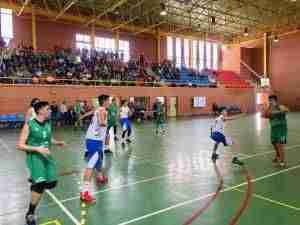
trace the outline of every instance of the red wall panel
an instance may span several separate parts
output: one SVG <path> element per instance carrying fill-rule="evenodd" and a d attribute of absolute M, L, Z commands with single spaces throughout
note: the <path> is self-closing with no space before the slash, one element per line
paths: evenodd
<path fill-rule="evenodd" d="M 284 104 L 286 104 L 291 108 L 295 110 L 300 110 L 300 65 L 299 61 L 300 55 L 300 32 L 295 34 L 289 35 L 282 37 L 278 43 L 272 42 L 271 51 L 270 64 L 271 62 L 271 81 L 273 90 L 279 97 L 280 101 Z"/>

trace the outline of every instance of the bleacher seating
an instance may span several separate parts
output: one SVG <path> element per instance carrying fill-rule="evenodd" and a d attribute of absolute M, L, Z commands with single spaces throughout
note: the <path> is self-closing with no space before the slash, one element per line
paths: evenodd
<path fill-rule="evenodd" d="M 240 77 L 239 76 L 239 75 L 232 71 L 226 71 L 222 70 L 224 71 L 217 71 L 217 81 L 222 85 L 223 85 L 228 88 L 250 88 L 252 87 L 250 83 Z"/>
<path fill-rule="evenodd" d="M 25 121 L 25 115 L 22 113 L 17 113 L 19 114 L 14 114 L 0 115 L 0 127 L 3 128 L 12 128 L 21 127 L 22 125 Z"/>

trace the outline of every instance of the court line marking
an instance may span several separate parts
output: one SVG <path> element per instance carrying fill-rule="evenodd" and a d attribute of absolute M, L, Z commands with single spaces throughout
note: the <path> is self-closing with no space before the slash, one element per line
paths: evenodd
<path fill-rule="evenodd" d="M 268 154 L 275 153 L 275 152 L 273 149 L 272 151 L 268 151 L 260 153 L 253 154 L 246 157 L 241 158 L 241 160 L 243 160 L 253 158 L 259 156 L 267 155 Z M 291 145 L 293 146 L 289 146 L 284 149 L 286 150 L 290 150 L 295 149 L 299 147 L 300 147 L 300 145 Z"/>
<path fill-rule="evenodd" d="M 81 224 L 73 215 L 62 203 L 50 190 L 46 190 L 45 192 L 54 200 L 61 209 L 71 220 L 75 225 L 81 225 Z"/>
<path fill-rule="evenodd" d="M 282 202 L 266 197 L 262 195 L 257 194 L 253 194 L 253 197 L 266 201 L 275 205 L 279 205 L 279 206 L 288 208 L 296 211 L 300 211 L 300 208 L 290 205 L 286 203 Z M 244 193 L 244 191 L 237 188 L 233 190 L 243 193 Z"/>
<path fill-rule="evenodd" d="M 10 153 L 11 151 L 12 153 L 11 149 L 1 137 L 0 139 L 0 143 L 6 151 Z"/>
<path fill-rule="evenodd" d="M 145 183 L 149 182 L 163 178 L 168 177 L 173 175 L 173 173 L 169 173 L 171 174 L 167 174 L 160 176 L 153 177 L 146 179 L 142 180 L 131 183 L 126 184 L 117 186 L 115 187 L 111 187 L 98 191 L 92 193 L 96 195 L 98 194 L 111 191 L 113 190 L 117 190 L 128 187 L 136 185 L 141 183 Z M 72 197 L 62 200 L 61 201 L 62 203 L 80 198 L 79 194 L 78 196 Z M 262 153 L 257 153 L 259 154 L 255 154 L 248 157 L 242 158 L 240 159 L 247 159 L 262 155 Z M 288 150 L 300 147 L 300 145 L 293 145 L 295 146 L 290 146 L 289 149 L 285 148 Z M 148 162 L 148 159 L 146 163 L 150 163 L 154 165 L 161 166 L 161 164 L 151 162 L 150 159 Z M 263 156 L 264 155 L 267 154 L 274 153 L 274 151 L 267 151 L 269 152 L 264 152 Z M 156 159 L 155 161 L 157 161 Z M 175 171 L 174 173 L 176 173 Z"/>
<path fill-rule="evenodd" d="M 54 221 L 50 221 L 45 223 L 39 224 L 42 225 L 61 225 L 61 223 L 57 220 L 52 220 Z"/>
<path fill-rule="evenodd" d="M 261 152 L 261 153 L 250 154 L 238 153 L 239 154 L 242 156 L 241 159 L 242 160 L 250 159 L 259 156 L 261 156 L 274 153 L 276 152 L 274 150 L 270 150 L 270 151 Z M 134 157 L 135 160 L 140 160 L 143 162 L 138 164 L 147 163 L 149 163 L 154 165 L 161 166 L 161 164 L 160 163 L 156 163 L 157 161 L 162 162 L 166 161 L 167 160 L 151 159 L 148 157 L 149 158 L 144 158 L 137 156 L 133 155 L 130 157 Z M 300 144 L 296 144 L 298 145 L 294 145 L 288 146 L 284 149 L 286 150 L 292 150 L 297 148 L 300 147 Z M 211 151 L 206 151 L 209 152 Z"/>
<path fill-rule="evenodd" d="M 155 180 L 159 180 L 159 179 L 171 176 L 176 172 L 168 174 L 167 174 L 150 178 L 145 179 L 138 181 L 130 183 L 117 186 L 113 187 L 111 187 L 98 191 L 92 193 L 95 195 L 102 193 L 107 192 L 114 190 L 118 190 L 124 188 L 125 188 L 139 184 L 144 183 L 150 182 Z M 73 197 L 66 199 L 60 201 L 63 203 L 69 201 L 70 201 L 81 198 L 80 197 L 78 194 L 78 196 Z"/>
<path fill-rule="evenodd" d="M 182 202 L 166 208 L 164 209 L 159 210 L 152 213 L 146 214 L 143 216 L 132 219 L 118 224 L 119 225 L 127 225 L 138 221 L 143 220 L 156 215 L 169 211 L 173 209 L 188 205 L 199 201 L 206 198 L 210 197 L 216 193 L 211 193 L 194 199 Z M 256 182 L 281 174 L 300 168 L 300 163 L 299 165 L 292 167 L 276 172 L 257 178 L 251 180 L 251 182 L 255 183 Z M 247 182 L 243 182 L 243 183 L 233 186 L 226 188 L 221 191 L 222 193 L 225 192 L 231 191 L 237 188 L 247 185 Z"/>

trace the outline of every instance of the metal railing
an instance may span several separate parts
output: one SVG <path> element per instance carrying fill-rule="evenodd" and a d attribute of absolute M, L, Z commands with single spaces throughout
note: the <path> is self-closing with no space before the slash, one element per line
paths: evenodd
<path fill-rule="evenodd" d="M 131 81 L 119 80 L 89 80 L 67 79 L 58 79 L 50 77 L 46 78 L 34 78 L 12 77 L 0 77 L 0 84 L 13 85 L 64 85 L 97 86 L 132 86 L 155 87 L 160 87 L 167 86 L 174 87 L 178 86 L 183 87 L 216 87 L 216 85 L 203 85 L 195 84 L 188 82 L 183 83 L 179 80 L 169 81 L 155 81 L 151 82 L 140 80 Z"/>

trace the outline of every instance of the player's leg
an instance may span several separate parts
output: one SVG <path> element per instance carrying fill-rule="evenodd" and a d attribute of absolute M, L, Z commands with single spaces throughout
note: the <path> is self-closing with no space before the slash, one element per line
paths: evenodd
<path fill-rule="evenodd" d="M 81 191 L 81 194 L 80 192 L 81 200 L 91 204 L 96 202 L 95 198 L 92 196 L 91 191 L 91 182 L 94 168 L 95 168 L 97 163 L 99 159 L 99 155 L 97 147 L 97 141 L 87 139 L 86 142 L 86 148 L 87 150 L 85 154 L 85 159 L 87 164 L 84 172 L 82 193 Z"/>
<path fill-rule="evenodd" d="M 114 124 L 113 128 L 114 132 L 114 140 L 117 141 L 119 140 L 117 134 L 117 124 Z"/>
<path fill-rule="evenodd" d="M 129 120 L 128 118 L 127 123 L 127 137 L 126 141 L 129 143 L 131 143 L 131 139 L 130 139 L 132 132 L 132 126 L 130 121 Z"/>
<path fill-rule="evenodd" d="M 47 178 L 46 167 L 45 162 L 40 155 L 36 155 L 30 154 L 29 156 L 28 154 L 26 161 L 28 169 L 29 168 L 31 180 L 32 180 L 32 184 L 30 188 L 31 192 L 31 199 L 30 201 L 28 210 L 26 214 L 26 225 L 36 225 L 35 212 L 36 209 L 40 201 L 45 188 L 45 182 Z"/>
<path fill-rule="evenodd" d="M 95 166 L 96 172 L 96 180 L 98 185 L 103 184 L 107 182 L 108 180 L 108 178 L 104 175 L 103 170 L 103 155 L 104 157 L 103 152 L 102 145 L 100 142 L 99 148 L 99 152 L 98 150 L 99 157 L 97 162 Z"/>

